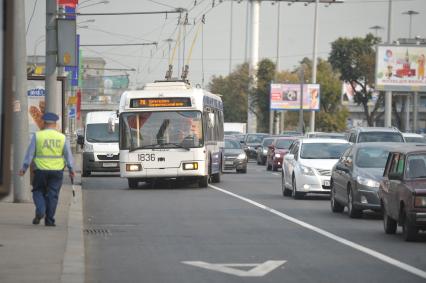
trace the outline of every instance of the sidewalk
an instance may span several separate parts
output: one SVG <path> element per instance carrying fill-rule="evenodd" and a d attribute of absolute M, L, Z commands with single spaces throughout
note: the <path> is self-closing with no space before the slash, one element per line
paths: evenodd
<path fill-rule="evenodd" d="M 56 214 L 56 227 L 45 227 L 43 219 L 39 225 L 32 225 L 35 208 L 33 203 L 16 203 L 0 202 L 0 282 L 59 282 L 64 281 L 75 282 L 84 280 L 84 242 L 82 234 L 82 203 L 80 186 L 76 186 L 78 198 L 73 198 L 72 187 L 67 172 L 64 172 L 64 184 L 61 189 L 59 202 Z M 75 155 L 76 171 L 80 170 L 80 157 Z M 77 184 L 81 183 L 78 173 Z"/>

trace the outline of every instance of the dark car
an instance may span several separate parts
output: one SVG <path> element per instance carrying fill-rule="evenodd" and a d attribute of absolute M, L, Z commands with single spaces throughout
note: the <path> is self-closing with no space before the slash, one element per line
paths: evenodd
<path fill-rule="evenodd" d="M 258 147 L 256 151 L 257 153 L 257 164 L 260 165 L 265 165 L 267 157 L 268 147 L 269 146 L 274 142 L 275 138 L 276 137 L 266 137 L 268 138 L 264 138 L 262 144 Z"/>
<path fill-rule="evenodd" d="M 223 164 L 222 168 L 225 170 L 236 170 L 237 173 L 247 173 L 247 162 L 248 160 L 246 154 L 243 149 L 239 140 L 235 139 L 225 138 L 225 142 Z"/>
<path fill-rule="evenodd" d="M 247 134 L 245 137 L 243 146 L 248 158 L 255 159 L 256 159 L 257 155 L 256 149 L 260 146 L 262 142 L 265 137 L 269 136 L 268 134 L 262 133 L 254 133 L 252 134 Z"/>
<path fill-rule="evenodd" d="M 283 159 L 284 155 L 287 153 L 289 148 L 296 138 L 292 137 L 279 137 L 281 138 L 276 138 L 273 143 L 268 147 L 266 165 L 266 169 L 268 170 L 277 171 L 279 167 L 280 168 L 282 167 Z"/>
<path fill-rule="evenodd" d="M 407 145 L 391 151 L 390 152 L 387 161 L 382 182 L 380 183 L 379 194 L 381 204 L 383 212 L 383 221 L 385 234 L 395 234 L 398 225 L 402 226 L 403 233 L 403 238 L 407 241 L 412 241 L 416 239 L 419 230 L 426 230 L 426 146 L 416 145 Z"/>
<path fill-rule="evenodd" d="M 348 209 L 348 215 L 352 218 L 357 218 L 361 217 L 363 211 L 368 209 L 380 212 L 381 208 L 378 195 L 379 183 L 382 178 L 390 147 L 397 145 L 390 143 L 359 143 L 352 146 L 345 151 L 339 160 L 332 169 L 331 178 L 331 208 L 333 212 L 343 212 L 345 205 Z"/>

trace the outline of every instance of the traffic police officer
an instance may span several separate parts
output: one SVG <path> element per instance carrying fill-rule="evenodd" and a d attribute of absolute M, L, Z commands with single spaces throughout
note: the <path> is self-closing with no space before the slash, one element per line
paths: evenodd
<path fill-rule="evenodd" d="M 44 216 L 46 226 L 56 226 L 54 218 L 59 196 L 60 189 L 62 185 L 63 177 L 63 172 L 66 164 L 69 170 L 70 177 L 74 178 L 73 159 L 69 143 L 64 135 L 57 130 L 57 122 L 59 119 L 58 115 L 49 112 L 44 114 L 42 118 L 44 122 L 44 129 L 35 133 L 27 150 L 24 162 L 22 168 L 19 173 L 20 176 L 23 176 L 30 165 L 32 161 L 35 168 L 33 182 L 32 181 L 33 188 L 32 193 L 34 202 L 36 207 L 35 216 L 32 223 L 37 225 Z"/>

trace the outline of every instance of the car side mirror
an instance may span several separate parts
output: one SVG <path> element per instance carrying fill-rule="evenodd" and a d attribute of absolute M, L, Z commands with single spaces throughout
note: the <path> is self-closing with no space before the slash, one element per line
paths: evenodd
<path fill-rule="evenodd" d="M 294 155 L 292 154 L 286 154 L 284 158 L 285 158 L 285 160 L 291 161 L 295 159 Z"/>
<path fill-rule="evenodd" d="M 391 172 L 393 173 L 389 173 L 388 176 L 389 180 L 397 180 L 402 181 L 403 179 L 403 174 L 395 172 Z"/>

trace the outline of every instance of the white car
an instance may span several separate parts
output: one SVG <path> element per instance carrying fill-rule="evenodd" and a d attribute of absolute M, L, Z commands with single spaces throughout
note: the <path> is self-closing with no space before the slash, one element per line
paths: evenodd
<path fill-rule="evenodd" d="M 332 168 L 339 159 L 342 154 L 350 145 L 348 141 L 336 139 L 313 138 L 311 139 L 300 139 L 294 142 L 289 149 L 289 153 L 285 155 L 282 167 L 282 191 L 284 196 L 292 196 L 296 199 L 300 199 L 308 193 L 321 193 L 330 194 L 330 180 Z"/>
<path fill-rule="evenodd" d="M 402 134 L 404 138 L 407 143 L 426 143 L 426 138 L 419 134 L 413 133 L 402 133 Z"/>

